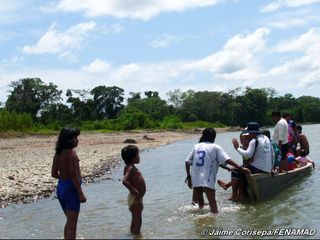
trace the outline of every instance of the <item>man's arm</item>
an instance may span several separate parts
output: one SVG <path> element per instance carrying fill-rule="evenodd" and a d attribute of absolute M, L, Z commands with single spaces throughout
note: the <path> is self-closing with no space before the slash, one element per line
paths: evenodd
<path fill-rule="evenodd" d="M 232 141 L 233 144 L 235 149 L 240 153 L 240 155 L 244 156 L 245 157 L 251 158 L 253 156 L 255 149 L 255 140 L 251 140 L 250 142 L 247 150 L 245 150 L 239 147 L 239 145 L 238 141 L 234 138 Z"/>

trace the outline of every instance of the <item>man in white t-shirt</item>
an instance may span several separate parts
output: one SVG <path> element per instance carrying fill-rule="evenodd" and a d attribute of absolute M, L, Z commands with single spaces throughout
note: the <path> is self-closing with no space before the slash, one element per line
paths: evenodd
<path fill-rule="evenodd" d="M 286 158 L 286 156 L 289 150 L 288 137 L 288 124 L 286 120 L 287 119 L 282 118 L 280 112 L 273 111 L 272 114 L 272 119 L 276 124 L 274 130 L 274 132 L 272 138 L 273 140 L 278 146 L 281 150 L 281 159 L 279 167 L 279 172 L 287 171 L 287 166 L 288 166 Z"/>
<path fill-rule="evenodd" d="M 218 145 L 214 143 L 216 135 L 215 129 L 211 128 L 206 128 L 203 132 L 201 137 L 199 143 L 195 145 L 193 149 L 186 159 L 186 169 L 188 184 L 188 186 L 194 190 L 194 199 L 200 199 L 204 191 L 208 199 L 212 214 L 218 212 L 215 196 L 215 187 L 216 177 L 218 170 L 220 164 L 230 164 L 236 168 L 240 168 L 238 164 L 231 160 L 224 150 Z M 203 205 L 199 203 L 199 207 L 202 209 Z M 192 168 L 190 174 L 190 167 Z"/>
<path fill-rule="evenodd" d="M 262 134 L 259 127 L 259 124 L 255 122 L 249 122 L 245 131 L 245 133 L 249 133 L 251 140 L 247 149 L 245 150 L 239 147 L 238 141 L 234 137 L 233 142 L 234 147 L 238 153 L 244 157 L 251 158 L 252 160 L 248 167 L 252 173 L 271 173 L 273 167 L 274 155 L 271 143 L 268 137 Z"/>
<path fill-rule="evenodd" d="M 252 159 L 250 164 L 245 168 L 249 169 L 249 174 L 262 173 L 272 173 L 272 171 L 274 160 L 274 153 L 272 149 L 272 144 L 267 136 L 263 135 L 257 122 L 249 122 L 244 132 L 242 133 L 248 133 L 251 139 L 248 148 L 245 150 L 240 147 L 238 142 L 235 137 L 232 141 L 233 145 L 237 152 L 244 157 Z M 241 200 L 242 196 L 242 189 L 247 187 L 246 174 L 242 171 L 236 170 L 231 173 L 232 180 L 231 182 L 233 191 L 235 192 L 239 191 L 238 197 L 231 200 L 237 201 Z"/>

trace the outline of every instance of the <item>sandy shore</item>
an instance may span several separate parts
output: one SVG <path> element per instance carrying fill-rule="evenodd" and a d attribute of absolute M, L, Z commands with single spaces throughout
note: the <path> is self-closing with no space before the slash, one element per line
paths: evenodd
<path fill-rule="evenodd" d="M 51 196 L 56 186 L 57 180 L 51 177 L 51 167 L 57 136 L 30 136 L 18 138 L 0 139 L 0 207 L 4 207 L 11 203 L 25 203 L 35 201 L 40 198 Z M 156 147 L 177 141 L 194 138 L 200 136 L 200 133 L 192 133 L 167 131 L 165 132 L 139 132 L 135 133 L 131 132 L 111 133 L 85 133 L 80 135 L 79 140 L 79 145 L 76 150 L 79 157 L 82 174 L 86 183 L 92 182 L 94 178 L 108 175 L 111 169 L 120 164 L 120 150 L 127 144 L 123 143 L 127 138 L 137 140 L 137 145 L 141 150 Z M 226 129 L 218 129 L 219 133 Z M 145 138 L 146 135 L 149 139 Z"/>

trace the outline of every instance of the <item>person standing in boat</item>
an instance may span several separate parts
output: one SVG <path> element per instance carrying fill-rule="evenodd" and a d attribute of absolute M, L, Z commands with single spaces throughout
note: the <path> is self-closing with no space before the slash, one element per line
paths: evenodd
<path fill-rule="evenodd" d="M 252 160 L 250 164 L 245 169 L 249 169 L 248 174 L 263 173 L 272 173 L 273 166 L 274 156 L 271 143 L 268 137 L 263 134 L 260 130 L 258 122 L 251 122 L 247 124 L 246 131 L 245 129 L 244 133 L 249 133 L 251 140 L 249 144 L 248 149 L 244 150 L 245 149 L 240 148 L 239 143 L 235 137 L 232 141 L 234 147 L 241 156 L 251 158 Z M 232 171 L 231 175 L 233 179 L 240 179 L 245 182 L 246 187 L 246 177 L 244 171 L 236 169 L 236 170 Z M 240 184 L 240 181 L 233 181 L 233 184 Z M 238 188 L 238 186 L 231 186 L 235 188 Z M 236 200 L 241 200 L 240 198 Z"/>
<path fill-rule="evenodd" d="M 203 191 L 208 199 L 210 207 L 212 213 L 218 213 L 218 210 L 215 195 L 215 187 L 216 177 L 218 170 L 220 164 L 229 164 L 237 168 L 241 168 L 238 164 L 231 160 L 224 150 L 217 144 L 215 144 L 216 131 L 212 128 L 207 128 L 203 130 L 199 143 L 196 144 L 188 156 L 186 160 L 185 166 L 187 175 L 188 187 L 193 189 L 195 194 L 194 199 L 199 199 L 199 195 L 201 195 Z"/>
<path fill-rule="evenodd" d="M 274 129 L 274 133 L 272 138 L 281 150 L 281 159 L 279 169 L 280 172 L 287 171 L 287 167 L 288 163 L 286 157 L 286 156 L 289 151 L 288 136 L 288 125 L 287 120 L 281 117 L 281 113 L 273 110 L 272 115 L 272 119 L 276 124 Z"/>

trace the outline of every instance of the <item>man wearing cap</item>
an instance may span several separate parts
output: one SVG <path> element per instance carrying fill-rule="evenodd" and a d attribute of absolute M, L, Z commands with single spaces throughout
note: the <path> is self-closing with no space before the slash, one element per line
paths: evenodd
<path fill-rule="evenodd" d="M 249 133 L 251 140 L 247 150 L 240 148 L 237 139 L 234 138 L 232 141 L 234 148 L 244 157 L 252 158 L 252 161 L 248 168 L 252 173 L 271 173 L 272 171 L 274 156 L 271 143 L 268 137 L 262 134 L 260 130 L 258 122 L 249 122 L 244 133 Z"/>
<path fill-rule="evenodd" d="M 249 122 L 247 126 L 243 133 L 244 134 L 248 133 L 251 139 L 248 148 L 245 150 L 239 147 L 239 143 L 236 138 L 233 138 L 232 141 L 234 148 L 244 157 L 251 158 L 252 162 L 245 168 L 233 170 L 231 174 L 232 180 L 231 182 L 233 191 L 237 193 L 239 188 L 239 193 L 238 198 L 234 200 L 237 201 L 242 198 L 242 189 L 247 185 L 246 178 L 246 174 L 263 173 L 272 173 L 272 170 L 274 158 L 274 154 L 272 150 L 272 146 L 270 141 L 268 137 L 262 134 L 260 130 L 258 122 Z"/>
<path fill-rule="evenodd" d="M 287 154 L 289 150 L 289 146 L 288 141 L 289 143 L 288 136 L 288 124 L 285 118 L 281 117 L 281 113 L 279 112 L 274 111 L 273 113 L 272 111 L 272 119 L 276 124 L 274 129 L 274 133 L 272 138 L 275 143 L 279 145 L 278 146 L 281 150 L 281 159 L 279 169 L 280 172 L 287 171 L 287 165 L 286 154 Z"/>

